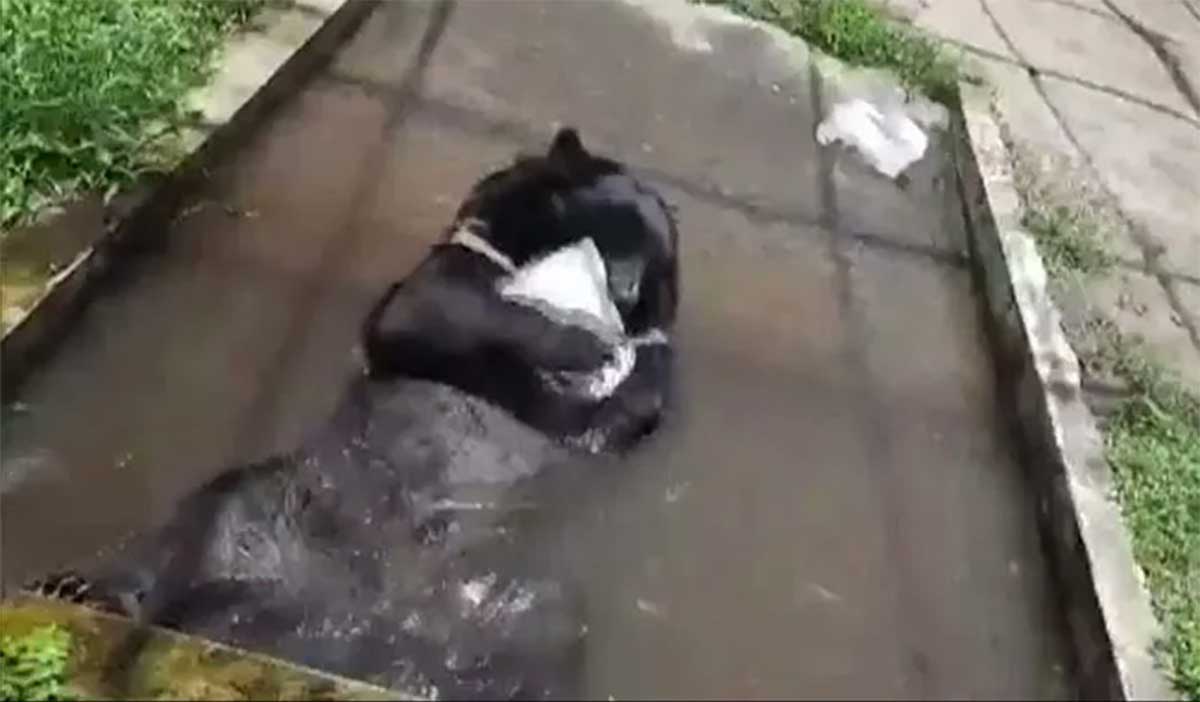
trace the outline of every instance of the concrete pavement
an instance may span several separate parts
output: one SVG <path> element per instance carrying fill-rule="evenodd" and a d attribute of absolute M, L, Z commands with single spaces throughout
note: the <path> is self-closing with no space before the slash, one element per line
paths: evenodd
<path fill-rule="evenodd" d="M 382 4 L 327 68 L 251 135 L 246 147 L 219 166 L 157 251 L 142 253 L 94 302 L 56 356 L 5 403 L 3 544 L 6 582 L 115 545 L 123 533 L 162 521 L 184 493 L 228 464 L 287 448 L 326 417 L 354 365 L 354 336 L 363 312 L 382 287 L 409 269 L 444 225 L 472 181 L 522 148 L 543 148 L 556 122 L 576 124 L 589 146 L 639 167 L 678 209 L 682 234 L 679 397 L 663 432 L 610 477 L 572 489 L 528 537 L 529 557 L 584 584 L 589 617 L 585 695 L 596 697 L 1067 697 L 1072 690 L 1061 620 L 1035 530 L 1034 508 L 1005 419 L 968 265 L 952 167 L 940 136 L 902 187 L 875 175 L 844 150 L 818 148 L 812 136 L 833 92 L 800 45 L 737 21 L 710 22 L 685 5 L 519 2 Z"/>
<path fill-rule="evenodd" d="M 886 0 L 887 4 L 924 29 L 966 50 L 971 61 L 980 64 L 997 93 L 997 108 L 1017 148 L 1019 172 L 1047 184 L 1064 200 L 1093 200 L 1090 206 L 1108 224 L 1109 246 L 1120 260 L 1112 274 L 1067 285 L 1062 302 L 1069 323 L 1079 324 L 1094 311 L 1115 322 L 1124 333 L 1144 337 L 1151 352 L 1195 388 L 1200 389 L 1200 5 L 1194 0 Z"/>

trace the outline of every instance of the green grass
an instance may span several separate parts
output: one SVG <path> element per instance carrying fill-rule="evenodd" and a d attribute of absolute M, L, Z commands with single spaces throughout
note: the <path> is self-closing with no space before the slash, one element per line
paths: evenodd
<path fill-rule="evenodd" d="M 1110 334 L 1103 352 L 1116 375 L 1128 381 L 1135 392 L 1105 425 L 1107 454 L 1116 478 L 1118 496 L 1133 539 L 1135 556 L 1145 572 L 1154 607 L 1166 631 L 1160 652 L 1178 690 L 1188 699 L 1200 699 L 1200 399 L 1177 384 L 1137 348 Z"/>
<path fill-rule="evenodd" d="M 1072 271 L 1088 275 L 1102 274 L 1110 270 L 1114 260 L 1104 247 L 1097 223 L 1084 213 L 1065 206 L 1053 207 L 1028 207 L 1023 215 L 1022 224 L 1034 237 L 1049 272 L 1054 276 Z"/>
<path fill-rule="evenodd" d="M 951 105 L 957 101 L 958 64 L 943 53 L 936 42 L 914 30 L 895 23 L 866 0 L 702 0 L 711 4 L 720 4 L 749 17 L 777 25 L 831 56 L 855 65 L 892 69 L 907 87 L 918 90 L 935 100 Z"/>
<path fill-rule="evenodd" d="M 67 665 L 71 646 L 71 635 L 60 627 L 53 625 L 42 627 L 22 636 L 0 636 L 0 700 L 24 701 L 41 700 L 64 700 L 70 697 L 65 690 Z"/>
<path fill-rule="evenodd" d="M 172 154 L 163 152 L 163 138 L 185 119 L 180 102 L 186 91 L 206 79 L 213 54 L 231 27 L 246 20 L 262 0 L 0 0 L 0 193 L 0 231 L 30 222 L 45 208 L 87 192 L 110 193 L 147 170 L 168 166 Z"/>
<path fill-rule="evenodd" d="M 1154 608 L 1165 630 L 1158 655 L 1182 696 L 1200 700 L 1200 398 L 1184 388 L 1139 345 L 1124 337 L 1114 323 L 1098 317 L 1072 333 L 1092 375 L 1122 380 L 1133 392 L 1103 423 L 1106 452 L 1116 483 L 1116 494 L 1132 537 L 1136 560 L 1145 572 Z M 1106 244 L 1121 222 L 1100 196 L 1065 171 L 1035 169 L 1033 156 L 1014 146 L 1016 183 L 1024 205 L 1022 224 L 1033 235 L 1051 276 L 1059 282 L 1108 274 L 1116 263 Z"/>
<path fill-rule="evenodd" d="M 1081 178 L 1075 165 L 1060 155 L 1047 154 L 1015 140 L 1006 131 L 1006 138 L 1013 161 L 1014 182 L 1021 197 L 1023 209 L 1022 224 L 1035 239 L 1048 271 L 1059 279 L 1067 274 L 1091 277 L 1109 273 L 1116 262 L 1108 247 L 1109 243 L 1122 229 L 1120 213 L 1111 205 L 1111 198 L 1089 179 Z"/>

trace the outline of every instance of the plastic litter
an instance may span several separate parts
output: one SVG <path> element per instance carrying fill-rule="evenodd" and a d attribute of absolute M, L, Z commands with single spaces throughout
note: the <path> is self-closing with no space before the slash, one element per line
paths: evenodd
<path fill-rule="evenodd" d="M 636 360 L 635 342 L 625 338 L 623 323 L 609 292 L 605 263 L 592 239 L 586 238 L 522 267 L 500 283 L 498 290 L 505 299 L 532 306 L 560 323 L 581 326 L 614 343 L 614 352 L 610 362 L 591 373 L 544 373 L 545 381 L 557 391 L 598 398 L 609 397 L 632 371 Z"/>
<path fill-rule="evenodd" d="M 871 103 L 861 99 L 853 99 L 835 105 L 828 115 L 817 127 L 816 140 L 822 145 L 840 141 L 857 151 L 872 168 L 892 180 L 913 163 L 921 159 L 928 145 L 928 137 L 915 122 L 899 109 L 891 108 L 884 112 Z"/>
<path fill-rule="evenodd" d="M 538 307 L 569 323 L 578 323 L 610 336 L 621 336 L 624 332 L 621 317 L 609 294 L 605 264 L 592 238 L 584 238 L 576 243 L 562 248 L 519 269 L 501 284 L 500 293 L 505 298 Z"/>

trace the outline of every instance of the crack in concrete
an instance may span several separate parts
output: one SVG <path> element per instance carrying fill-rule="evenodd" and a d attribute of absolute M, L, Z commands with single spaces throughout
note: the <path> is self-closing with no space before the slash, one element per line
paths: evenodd
<path fill-rule="evenodd" d="M 1104 85 L 1087 79 L 1065 73 L 1052 68 L 1038 67 L 1019 56 L 1014 58 L 950 37 L 928 30 L 924 30 L 940 41 L 957 47 L 969 53 L 1017 67 L 1081 87 L 1103 93 L 1140 106 L 1155 112 L 1178 119 L 1200 130 L 1200 120 L 1192 117 L 1174 108 L 1128 92 L 1116 87 Z M 1013 45 L 1009 43 L 1010 50 Z M 1120 21 L 1114 17 L 1114 21 Z"/>
<path fill-rule="evenodd" d="M 1161 271 L 1157 272 L 1147 269 L 1144 264 L 1121 258 L 1116 258 L 1114 264 L 1123 269 L 1152 276 L 1158 275 L 1166 278 L 1173 283 L 1180 283 L 1200 286 L 1200 275 L 1195 275 L 1184 273 L 1168 271 Z"/>
<path fill-rule="evenodd" d="M 798 228 L 825 228 L 822 219 L 795 208 L 752 201 L 717 184 L 702 182 L 627 159 L 631 167 L 651 180 L 675 189 L 699 201 L 734 211 L 756 224 L 782 224 Z M 523 148 L 535 151 L 544 147 L 550 135 L 525 124 L 499 118 L 441 99 L 426 96 L 420 98 L 419 110 L 435 120 L 439 126 L 490 137 L 501 137 Z M 842 230 L 837 234 L 861 245 L 921 259 L 938 265 L 962 269 L 969 265 L 966 252 L 902 240 L 872 232 Z M 394 93 L 397 89 L 378 81 L 331 71 L 322 78 L 334 84 L 342 84 L 362 90 L 369 97 L 382 97 Z"/>
<path fill-rule="evenodd" d="M 813 216 L 798 209 L 782 207 L 751 201 L 719 185 L 701 182 L 667 171 L 643 164 L 631 159 L 627 161 L 633 169 L 652 180 L 668 186 L 698 200 L 734 211 L 757 224 L 783 224 L 799 228 L 827 228 L 821 216 Z M 425 99 L 423 107 L 437 117 L 439 125 L 455 127 L 484 134 L 504 134 L 516 142 L 534 148 L 542 147 L 548 138 L 525 125 L 503 122 L 465 107 L 434 99 Z M 968 265 L 965 252 L 906 241 L 872 232 L 840 230 L 838 235 L 862 245 L 920 258 L 938 264 L 956 268 L 964 268 Z"/>
<path fill-rule="evenodd" d="M 1061 111 L 1050 98 L 1039 75 L 1031 71 L 1030 76 L 1033 86 L 1054 117 L 1063 132 L 1114 206 L 1114 211 L 1131 233 L 1142 254 L 1146 272 L 1153 275 L 1166 296 L 1168 305 L 1177 316 L 1185 329 L 1193 346 L 1200 351 L 1200 327 L 1180 298 L 1170 278 L 1171 274 L 1163 269 L 1160 260 L 1165 251 L 1165 247 L 1153 239 L 1142 225 L 1132 220 L 1120 206 L 1119 198 L 1115 197 L 1104 183 L 1101 173 L 1089 151 L 1085 148 L 1067 122 Z M 981 8 L 1010 52 L 1022 62 L 1026 61 L 992 10 L 987 0 L 978 0 Z"/>
<path fill-rule="evenodd" d="M 1198 23 L 1200 21 L 1200 8 L 1193 4 L 1191 0 L 1179 0 L 1179 1 Z"/>
<path fill-rule="evenodd" d="M 1166 45 L 1171 41 L 1166 37 L 1150 29 L 1131 16 L 1122 11 L 1112 0 L 1103 0 L 1105 6 L 1118 16 L 1124 24 L 1148 46 L 1165 69 L 1179 93 L 1200 117 L 1200 96 L 1186 74 L 1179 59 Z"/>
<path fill-rule="evenodd" d="M 879 468 L 869 481 L 879 508 L 885 550 L 897 576 L 892 605 L 896 626 L 893 631 L 901 657 L 899 669 L 911 668 L 916 674 L 915 681 L 905 674 L 903 681 L 907 694 L 928 699 L 933 691 L 930 679 L 914 624 L 919 620 L 921 599 L 913 584 L 911 544 L 898 537 L 905 516 L 902 506 L 897 503 L 893 483 L 897 478 L 887 459 L 892 453 L 879 409 L 870 396 L 872 372 L 865 351 L 871 345 L 865 334 L 866 326 L 859 305 L 855 305 L 851 258 L 844 238 L 837 236 L 840 217 L 834 173 L 833 146 L 818 146 L 819 176 L 817 180 L 823 228 L 827 233 L 828 256 L 835 270 L 834 284 L 839 316 L 843 321 L 842 352 L 853 372 L 850 382 L 854 392 L 856 414 L 863 425 L 863 444 L 871 465 Z M 809 74 L 811 106 L 814 115 L 822 115 L 823 81 L 815 65 L 809 64 Z"/>
<path fill-rule="evenodd" d="M 1069 0 L 1031 0 L 1037 2 L 1056 5 L 1098 17 L 1110 21 L 1119 21 L 1117 17 L 1090 6 L 1085 5 Z"/>
<path fill-rule="evenodd" d="M 255 456 L 262 437 L 273 437 L 277 415 L 276 406 L 283 397 L 282 389 L 295 364 L 295 358 L 306 346 L 302 341 L 312 332 L 313 320 L 320 306 L 318 302 L 329 294 L 334 276 L 328 273 L 341 267 L 356 251 L 366 226 L 362 213 L 371 211 L 368 206 L 377 195 L 380 175 L 386 167 L 387 145 L 396 131 L 412 113 L 420 96 L 426 72 L 432 61 L 433 54 L 443 38 L 456 5 L 456 0 L 440 0 L 432 8 L 415 57 L 404 73 L 399 86 L 389 97 L 383 122 L 378 137 L 379 148 L 368 151 L 366 159 L 359 171 L 360 178 L 348 210 L 348 221 L 340 236 L 330 237 L 318 269 L 312 272 L 313 283 L 303 293 L 308 299 L 308 303 L 299 307 L 304 312 L 290 322 L 278 347 L 278 352 L 259 393 L 251 402 L 246 412 L 247 419 L 234 443 L 236 456 Z"/>
<path fill-rule="evenodd" d="M 1160 272 L 1155 272 L 1155 277 L 1163 288 L 1170 304 L 1177 316 L 1178 323 L 1186 330 L 1195 349 L 1200 350 L 1200 328 L 1195 319 L 1191 316 L 1171 281 Z"/>

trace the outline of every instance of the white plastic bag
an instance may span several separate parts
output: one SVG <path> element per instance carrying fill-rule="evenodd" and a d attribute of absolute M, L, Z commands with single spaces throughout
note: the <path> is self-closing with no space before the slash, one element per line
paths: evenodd
<path fill-rule="evenodd" d="M 504 298 L 534 306 L 567 323 L 579 324 L 611 338 L 623 335 L 624 329 L 620 315 L 609 294 L 605 263 L 592 239 L 584 238 L 576 243 L 562 248 L 543 258 L 525 265 L 500 284 L 499 292 Z"/>
<path fill-rule="evenodd" d="M 499 283 L 498 290 L 501 296 L 518 303 L 532 306 L 559 323 L 581 326 L 614 344 L 613 359 L 591 373 L 558 372 L 542 374 L 547 383 L 558 391 L 600 398 L 610 396 L 632 371 L 636 361 L 635 343 L 625 338 L 623 323 L 618 311 L 609 294 L 605 263 L 592 239 L 586 238 L 524 266 Z"/>
<path fill-rule="evenodd" d="M 853 99 L 836 105 L 816 129 L 816 140 L 822 145 L 827 145 L 835 141 L 840 141 L 857 150 L 872 168 L 889 178 L 894 179 L 910 165 L 922 158 L 928 145 L 928 137 L 915 122 L 898 109 L 891 109 L 884 113 L 871 103 L 861 99 Z"/>

